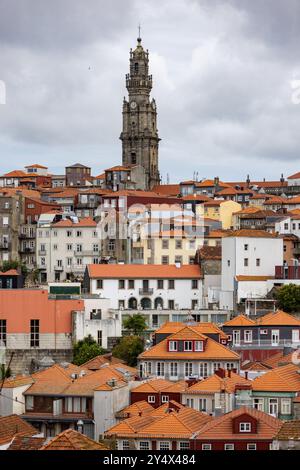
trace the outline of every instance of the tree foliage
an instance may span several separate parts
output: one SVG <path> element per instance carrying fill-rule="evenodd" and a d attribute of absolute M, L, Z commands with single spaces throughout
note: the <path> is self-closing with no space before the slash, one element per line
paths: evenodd
<path fill-rule="evenodd" d="M 276 298 L 278 305 L 278 307 L 286 312 L 293 312 L 295 313 L 300 312 L 300 286 L 293 284 L 287 284 L 282 287 L 278 290 L 276 294 Z"/>
<path fill-rule="evenodd" d="M 3 273 L 4 272 L 8 271 L 12 269 L 18 270 L 19 268 L 24 277 L 26 277 L 28 273 L 28 271 L 27 266 L 23 263 L 21 263 L 17 260 L 12 260 L 8 261 L 3 261 L 2 265 L 0 269 Z"/>
<path fill-rule="evenodd" d="M 77 365 L 81 365 L 97 356 L 105 353 L 105 350 L 98 345 L 91 335 L 79 341 L 74 345 L 73 350 L 73 363 Z"/>
<path fill-rule="evenodd" d="M 142 353 L 144 349 L 144 344 L 143 339 L 138 336 L 124 336 L 119 342 L 113 349 L 112 352 L 113 356 L 119 358 L 123 360 L 130 366 L 136 366 L 137 360 L 138 355 Z"/>
<path fill-rule="evenodd" d="M 123 321 L 123 325 L 124 329 L 131 331 L 135 335 L 137 336 L 144 332 L 147 328 L 147 324 L 144 316 L 140 314 L 137 314 L 130 316 L 126 319 Z"/>

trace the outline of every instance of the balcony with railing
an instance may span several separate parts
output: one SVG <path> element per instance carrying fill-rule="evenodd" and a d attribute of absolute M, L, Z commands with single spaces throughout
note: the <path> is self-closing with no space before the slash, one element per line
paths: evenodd
<path fill-rule="evenodd" d="M 280 339 L 276 340 L 266 339 L 256 339 L 258 340 L 246 341 L 242 340 L 233 342 L 234 343 L 229 343 L 230 347 L 234 349 L 254 349 L 261 348 L 266 349 L 290 347 L 297 348 L 300 346 L 300 341 L 294 341 L 291 339 Z"/>
<path fill-rule="evenodd" d="M 275 266 L 275 279 L 300 279 L 300 265 L 298 266 Z"/>
<path fill-rule="evenodd" d="M 0 241 L 0 250 L 4 250 L 4 251 L 12 249 L 11 248 L 11 244 L 10 242 L 6 242 L 2 241 L 1 243 Z"/>
<path fill-rule="evenodd" d="M 154 289 L 152 288 L 144 287 L 139 289 L 139 295 L 152 295 L 154 291 Z"/>

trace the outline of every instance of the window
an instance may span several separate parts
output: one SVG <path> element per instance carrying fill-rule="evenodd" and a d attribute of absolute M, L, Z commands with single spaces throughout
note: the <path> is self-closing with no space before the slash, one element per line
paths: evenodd
<path fill-rule="evenodd" d="M 108 246 L 108 250 L 110 251 L 114 251 L 115 249 L 115 240 L 109 240 Z"/>
<path fill-rule="evenodd" d="M 249 263 L 249 262 L 248 258 L 244 258 L 244 267 L 248 267 Z"/>
<path fill-rule="evenodd" d="M 195 341 L 194 344 L 194 351 L 200 352 L 198 351 L 203 351 L 203 341 Z"/>
<path fill-rule="evenodd" d="M 198 280 L 197 279 L 193 279 L 192 282 L 192 289 L 198 289 Z"/>
<path fill-rule="evenodd" d="M 247 450 L 252 450 L 256 451 L 256 444 L 252 443 L 248 443 L 247 446 Z"/>
<path fill-rule="evenodd" d="M 175 309 L 174 308 L 174 300 L 168 300 L 168 308 L 171 310 Z"/>
<path fill-rule="evenodd" d="M 151 374 L 152 372 L 152 364 L 153 363 L 149 362 L 147 364 L 147 370 L 148 374 Z"/>
<path fill-rule="evenodd" d="M 159 376 L 157 377 L 164 376 L 164 363 L 162 362 L 158 362 L 157 365 L 157 374 L 155 375 Z"/>
<path fill-rule="evenodd" d="M 183 260 L 182 256 L 175 256 L 175 265 L 177 263 L 178 264 L 182 264 Z"/>
<path fill-rule="evenodd" d="M 230 260 L 227 260 L 227 266 L 230 267 L 231 263 L 230 264 Z"/>
<path fill-rule="evenodd" d="M 245 244 L 244 246 L 244 250 L 247 251 L 248 251 L 248 244 Z"/>
<path fill-rule="evenodd" d="M 253 407 L 258 410 L 260 411 L 264 411 L 264 399 L 262 398 L 254 398 L 253 403 Z"/>
<path fill-rule="evenodd" d="M 39 347 L 39 320 L 35 319 L 31 319 L 33 320 L 30 320 L 30 347 Z"/>
<path fill-rule="evenodd" d="M 249 432 L 250 434 L 251 430 L 251 423 L 249 422 L 241 422 L 239 425 L 239 431 L 242 432 Z"/>
<path fill-rule="evenodd" d="M 82 232 L 77 230 L 76 233 L 76 237 L 81 237 L 82 236 Z"/>
<path fill-rule="evenodd" d="M 72 266 L 72 263 L 73 259 L 71 258 L 67 258 L 67 266 L 70 266 L 68 267 Z"/>
<path fill-rule="evenodd" d="M 135 281 L 133 280 L 128 280 L 128 288 L 130 289 L 134 289 L 135 287 Z"/>
<path fill-rule="evenodd" d="M 244 341 L 248 343 L 251 343 L 252 341 L 252 331 L 250 330 L 245 330 L 244 333 Z"/>
<path fill-rule="evenodd" d="M 221 363 L 213 363 L 213 371 L 214 373 L 221 368 Z"/>
<path fill-rule="evenodd" d="M 99 252 L 99 245 L 97 244 L 93 244 L 93 252 Z"/>
<path fill-rule="evenodd" d="M 291 413 L 291 399 L 287 398 L 282 398 L 281 401 L 281 414 L 286 415 L 290 415 Z"/>
<path fill-rule="evenodd" d="M 184 341 L 184 351 L 192 351 L 193 349 L 193 342 L 191 341 Z"/>
<path fill-rule="evenodd" d="M 208 363 L 200 363 L 199 366 L 199 373 L 200 377 L 206 378 L 207 376 L 208 378 Z"/>
<path fill-rule="evenodd" d="M 97 332 L 97 342 L 99 346 L 102 346 L 102 332 L 103 331 L 99 330 Z"/>
<path fill-rule="evenodd" d="M 2 345 L 6 346 L 7 334 L 7 325 L 6 320 L 2 319 L 1 321 L 0 319 L 0 346 Z"/>
<path fill-rule="evenodd" d="M 72 251 L 72 244 L 67 244 L 67 251 Z"/>
<path fill-rule="evenodd" d="M 159 450 L 169 450 L 170 448 L 170 443 L 167 441 L 161 441 L 159 444 Z"/>
<path fill-rule="evenodd" d="M 164 289 L 164 281 L 162 279 L 158 279 L 160 280 L 157 280 L 157 289 Z"/>
<path fill-rule="evenodd" d="M 119 280 L 119 285 L 118 283 L 119 287 L 117 288 L 121 289 L 125 289 L 125 280 Z"/>
<path fill-rule="evenodd" d="M 72 231 L 68 230 L 67 233 L 67 237 L 72 237 Z"/>
<path fill-rule="evenodd" d="M 169 247 L 169 241 L 167 240 L 162 240 L 162 249 L 168 249 Z"/>
<path fill-rule="evenodd" d="M 123 300 L 119 300 L 118 303 L 118 308 L 120 309 L 124 309 L 125 307 L 125 301 Z"/>
<path fill-rule="evenodd" d="M 289 228 L 289 224 L 288 223 L 284 223 L 284 230 L 288 230 Z M 293 223 L 293 227 L 294 229 L 294 225 Z"/>
<path fill-rule="evenodd" d="M 180 240 L 175 240 L 175 249 L 182 249 L 182 241 Z"/>
<path fill-rule="evenodd" d="M 141 441 L 139 444 L 139 450 L 150 450 L 150 445 L 149 441 Z"/>
<path fill-rule="evenodd" d="M 170 365 L 170 376 L 173 377 L 177 377 L 178 375 L 178 363 L 174 362 L 171 362 Z"/>
<path fill-rule="evenodd" d="M 227 370 L 231 370 L 235 368 L 235 364 L 233 363 L 226 363 L 226 368 Z"/>
<path fill-rule="evenodd" d="M 260 261 L 261 261 L 258 257 L 256 260 L 256 266 L 259 267 L 260 265 Z"/>
<path fill-rule="evenodd" d="M 77 253 L 81 253 L 82 251 L 82 245 L 81 244 L 77 244 L 76 247 L 76 251 Z"/>
<path fill-rule="evenodd" d="M 196 241 L 194 240 L 190 240 L 189 243 L 189 249 L 195 249 L 196 245 Z"/>
<path fill-rule="evenodd" d="M 172 280 L 168 280 L 168 289 L 173 290 L 175 289 L 175 281 L 171 279 Z"/>
<path fill-rule="evenodd" d="M 164 265 L 168 265 L 169 263 L 169 257 L 167 256 L 162 256 L 161 260 L 161 264 Z"/>
<path fill-rule="evenodd" d="M 58 245 L 56 244 L 53 245 L 53 250 L 57 250 L 58 249 Z"/>
<path fill-rule="evenodd" d="M 189 377 L 192 376 L 193 372 L 193 364 L 190 362 L 186 363 L 185 364 L 185 377 Z"/>
<path fill-rule="evenodd" d="M 205 398 L 200 398 L 199 401 L 199 411 L 204 412 L 208 411 L 207 410 L 207 399 Z"/>
<path fill-rule="evenodd" d="M 190 449 L 190 445 L 189 442 L 179 442 L 179 450 L 186 450 Z"/>
<path fill-rule="evenodd" d="M 211 444 L 202 444 L 202 450 L 211 450 Z"/>
<path fill-rule="evenodd" d="M 103 280 L 102 279 L 98 279 L 97 282 L 97 289 L 103 289 Z"/>
<path fill-rule="evenodd" d="M 224 446 L 224 450 L 226 451 L 230 451 L 234 450 L 234 444 L 225 444 Z"/>
<path fill-rule="evenodd" d="M 148 403 L 155 403 L 155 396 L 153 395 L 149 395 L 148 398 Z"/>
<path fill-rule="evenodd" d="M 177 351 L 178 349 L 177 350 L 178 345 L 177 341 L 169 341 L 169 351 Z"/>
<path fill-rule="evenodd" d="M 192 299 L 191 304 L 191 309 L 194 310 L 198 309 L 198 300 L 196 299 Z"/>
<path fill-rule="evenodd" d="M 167 403 L 169 400 L 169 396 L 167 395 L 162 395 L 161 403 L 162 402 L 163 403 Z"/>
<path fill-rule="evenodd" d="M 130 448 L 129 441 L 122 441 L 122 449 L 125 450 L 129 450 Z"/>

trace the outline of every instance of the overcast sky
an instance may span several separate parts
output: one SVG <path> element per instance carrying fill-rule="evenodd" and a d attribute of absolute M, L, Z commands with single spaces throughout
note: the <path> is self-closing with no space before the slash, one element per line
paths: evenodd
<path fill-rule="evenodd" d="M 258 178 L 278 179 L 283 172 L 285 176 L 300 170 L 300 106 L 293 97 L 292 81 L 300 80 L 300 0 L 33 0 L 0 0 L 0 80 L 5 82 L 7 91 L 6 104 L 0 104 L 0 173 L 35 163 L 47 164 L 51 173 L 63 173 L 65 165 L 80 162 L 91 166 L 94 175 L 121 161 L 121 111 L 129 62 L 129 49 L 136 46 L 138 22 L 142 25 L 142 44 L 150 51 L 150 69 L 154 82 L 152 95 L 157 101 L 159 134 L 162 140 L 159 153 L 161 174 L 165 183 L 168 172 L 170 182 L 191 179 L 194 171 L 198 171 L 199 178 L 219 176 L 223 180 L 244 180 L 249 172 L 251 180 Z"/>

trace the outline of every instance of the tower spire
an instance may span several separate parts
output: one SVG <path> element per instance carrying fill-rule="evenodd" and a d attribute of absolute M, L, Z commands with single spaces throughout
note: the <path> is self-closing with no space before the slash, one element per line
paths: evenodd
<path fill-rule="evenodd" d="M 138 39 L 137 37 L 138 42 L 141 42 L 141 26 L 139 22 L 138 29 Z"/>

